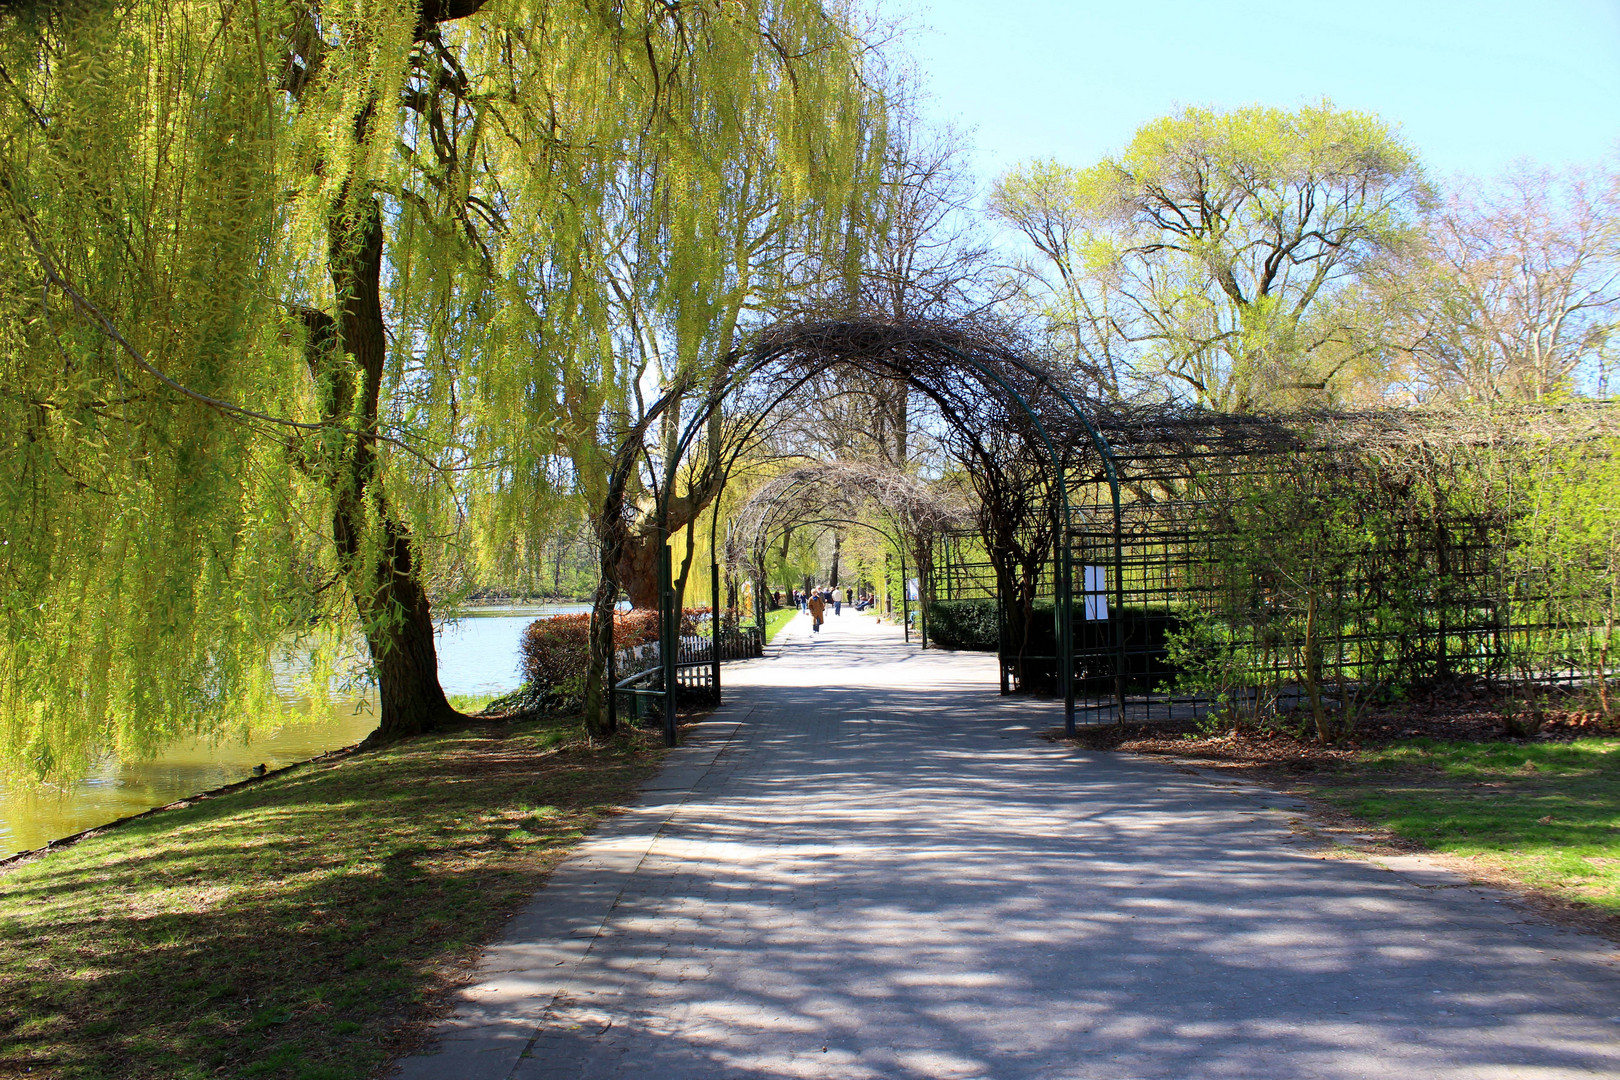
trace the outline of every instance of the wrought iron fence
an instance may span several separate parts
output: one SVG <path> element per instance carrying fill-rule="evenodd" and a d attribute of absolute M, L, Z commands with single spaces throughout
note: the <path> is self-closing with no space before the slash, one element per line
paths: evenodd
<path fill-rule="evenodd" d="M 716 644 L 720 662 L 744 660 L 763 656 L 764 633 L 758 626 L 722 626 L 717 642 L 712 634 L 681 635 L 676 664 L 677 682 L 682 701 L 712 702 L 716 696 L 715 684 Z M 619 650 L 615 657 L 615 690 L 620 714 L 637 722 L 658 718 L 663 698 L 663 658 L 661 642 L 653 642 L 631 649 Z"/>

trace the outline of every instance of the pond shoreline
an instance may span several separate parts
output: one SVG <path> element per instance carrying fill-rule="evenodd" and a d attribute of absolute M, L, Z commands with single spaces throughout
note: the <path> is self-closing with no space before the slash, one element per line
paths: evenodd
<path fill-rule="evenodd" d="M 601 818 L 628 804 L 663 754 L 656 737 L 636 730 L 601 746 L 584 739 L 575 714 L 514 723 L 475 722 L 324 760 L 215 793 L 129 827 L 102 829 L 0 877 L 0 913 L 11 947 L 0 953 L 0 1009 L 13 1035 L 0 1050 L 0 1073 L 113 1078 L 242 1075 L 349 1077 L 380 1076 L 391 1058 L 417 1050 L 446 999 L 486 946 L 543 885 L 548 872 Z"/>
<path fill-rule="evenodd" d="M 291 763 L 158 806 L 54 839 L 36 848 L 17 852 L 0 860 L 0 876 L 45 855 L 71 846 L 112 829 L 168 811 L 184 809 L 196 803 L 239 790 L 312 763 L 334 760 L 352 755 L 363 745 L 358 743 L 333 749 L 303 760 Z"/>
<path fill-rule="evenodd" d="M 14 791 L 0 782 L 0 870 L 13 858 L 44 850 L 87 832 L 250 779 L 255 765 L 278 770 L 358 743 L 378 724 L 375 695 L 363 689 L 337 692 L 329 701 L 311 702 L 298 696 L 291 685 L 281 699 L 288 712 L 282 717 L 265 716 L 264 723 L 248 734 L 233 732 L 175 740 L 152 756 L 125 760 L 109 754 L 95 758 L 78 777 L 38 792 L 25 785 Z M 518 641 L 531 620 L 583 608 L 585 605 L 543 604 L 470 606 L 435 631 L 441 684 L 449 695 L 474 699 L 496 697 L 518 684 Z"/>

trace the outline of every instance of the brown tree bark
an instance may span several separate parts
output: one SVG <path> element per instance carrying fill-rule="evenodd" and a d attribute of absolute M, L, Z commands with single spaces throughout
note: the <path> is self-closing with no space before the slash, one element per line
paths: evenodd
<path fill-rule="evenodd" d="M 660 542 L 656 534 L 638 534 L 625 538 L 621 546 L 614 572 L 634 609 L 657 609 L 659 602 L 659 560 Z"/>
<path fill-rule="evenodd" d="M 381 215 L 375 196 L 360 199 L 358 220 L 336 217 L 329 224 L 329 268 L 338 302 L 337 318 L 326 320 L 323 335 L 319 313 L 305 315 L 312 334 L 307 354 L 326 423 L 356 429 L 344 437 L 342 449 L 324 464 L 322 475 L 334 497 L 332 531 L 340 566 L 349 584 L 378 680 L 381 723 L 368 741 L 384 742 L 428 731 L 461 716 L 449 704 L 439 683 L 430 603 L 422 584 L 409 530 L 390 510 L 378 486 L 377 423 L 387 341 L 379 291 L 384 242 Z M 381 524 L 381 542 L 367 542 L 366 523 L 373 514 Z"/>
<path fill-rule="evenodd" d="M 659 603 L 659 575 L 661 539 L 654 521 L 650 517 L 641 526 L 625 535 L 614 573 L 634 608 L 656 608 Z M 695 491 L 671 499 L 668 512 L 668 525 L 670 536 L 691 526 L 711 502 L 717 485 L 703 484 Z"/>
<path fill-rule="evenodd" d="M 391 512 L 378 486 L 377 424 L 387 342 L 379 292 L 384 240 L 381 212 L 375 195 L 348 191 L 327 223 L 329 271 L 337 299 L 336 315 L 308 308 L 301 313 L 307 329 L 305 353 L 324 423 L 344 430 L 340 448 L 327 444 L 312 450 L 304 462 L 334 496 L 332 531 L 340 568 L 348 583 L 378 678 L 381 722 L 367 742 L 384 742 L 430 730 L 461 715 L 449 706 L 438 679 L 431 610 L 408 527 Z M 423 0 L 413 34 L 418 42 L 430 38 L 441 24 L 476 13 L 487 0 Z M 282 89 L 299 99 L 317 73 L 319 59 L 306 57 L 290 64 Z M 352 134 L 356 146 L 365 143 L 378 103 L 374 98 L 355 118 Z M 373 543 L 364 535 L 368 518 L 380 522 L 381 536 Z"/>
<path fill-rule="evenodd" d="M 608 659 L 614 648 L 614 619 L 620 585 L 617 575 L 622 559 L 626 532 L 622 510 L 622 488 L 614 483 L 596 525 L 600 548 L 600 577 L 593 601 L 585 692 L 585 724 L 588 736 L 594 739 L 603 739 L 613 734 L 616 724 L 608 712 L 608 697 L 614 690 L 608 683 Z"/>

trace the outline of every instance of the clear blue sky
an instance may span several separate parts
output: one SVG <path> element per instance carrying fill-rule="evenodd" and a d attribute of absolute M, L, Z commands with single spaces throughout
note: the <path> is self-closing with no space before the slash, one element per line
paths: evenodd
<path fill-rule="evenodd" d="M 1236 106 L 1253 103 L 1291 107 L 1325 96 L 1341 107 L 1372 111 L 1398 126 L 1438 179 L 1457 173 L 1494 173 L 1520 157 L 1551 165 L 1591 161 L 1620 149 L 1620 0 L 1299 0 L 1295 2 L 1204 0 L 876 0 L 877 11 L 911 26 L 903 47 L 915 58 L 931 97 L 929 114 L 971 129 L 980 179 L 987 180 L 1020 161 L 1043 156 L 1082 166 L 1120 149 L 1139 124 L 1185 105 Z"/>

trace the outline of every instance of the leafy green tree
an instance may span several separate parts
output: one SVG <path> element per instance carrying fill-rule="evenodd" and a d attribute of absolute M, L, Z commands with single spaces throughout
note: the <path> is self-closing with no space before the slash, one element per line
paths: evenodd
<path fill-rule="evenodd" d="M 271 659 L 314 630 L 334 649 L 359 621 L 381 697 L 384 737 L 413 733 L 453 716 L 436 682 L 431 603 L 513 558 L 513 536 L 582 493 L 598 521 L 624 521 L 624 492 L 641 457 L 612 454 L 628 434 L 659 434 L 668 406 L 712 377 L 741 321 L 826 246 L 813 240 L 821 210 L 859 198 L 859 145 L 881 130 L 881 103 L 861 87 L 849 28 L 816 3 L 601 6 L 577 0 L 281 3 L 131 3 L 7 9 L 0 103 L 0 257 L 7 265 L 1 487 L 7 517 L 0 692 L 6 764 L 57 773 L 95 747 L 140 754 L 174 737 L 246 722 L 271 695 Z"/>
<path fill-rule="evenodd" d="M 991 196 L 991 212 L 1030 242 L 1035 256 L 1022 268 L 1029 298 L 1060 351 L 1069 353 L 1102 394 L 1119 398 L 1143 391 L 1186 397 L 1216 410 L 1237 411 L 1332 399 L 1381 349 L 1361 333 L 1358 311 L 1344 303 L 1363 266 L 1407 242 L 1425 191 L 1416 155 L 1385 122 L 1367 114 L 1336 109 L 1326 102 L 1291 111 L 1256 106 L 1225 112 L 1194 108 L 1143 125 L 1119 155 L 1081 170 L 1051 161 L 1030 162 L 1001 178 Z"/>
<path fill-rule="evenodd" d="M 469 294 L 468 309 L 491 312 L 491 318 L 453 320 L 479 339 L 462 353 L 502 349 L 503 363 L 470 368 L 460 384 L 483 418 L 474 444 L 502 457 L 507 467 L 485 475 L 479 506 L 525 505 L 563 458 L 602 547 L 587 698 L 587 725 L 606 731 L 605 687 L 608 615 L 622 588 L 639 607 L 657 603 L 660 523 L 653 510 L 667 496 L 670 530 L 691 529 L 720 488 L 722 462 L 738 428 L 718 412 L 667 494 L 666 470 L 680 432 L 708 391 L 730 373 L 743 332 L 783 308 L 796 291 L 847 270 L 858 250 L 847 227 L 862 201 L 872 197 L 885 128 L 884 101 L 863 82 L 861 44 L 844 20 L 812 0 L 787 2 L 673 9 L 651 4 L 636 25 L 599 42 L 602 56 L 555 50 L 540 31 L 480 43 L 500 77 L 501 124 L 491 124 L 484 152 L 502 163 L 502 186 L 482 198 L 500 209 L 502 230 L 482 295 Z M 583 85 L 560 111 L 558 88 L 570 79 Z M 524 64 L 496 65 L 508 55 L 528 57 Z"/>
<path fill-rule="evenodd" d="M 247 722 L 270 697 L 269 658 L 291 628 L 307 625 L 322 605 L 316 573 L 324 554 L 302 522 L 324 499 L 293 462 L 319 428 L 306 414 L 305 385 L 290 379 L 277 296 L 287 265 L 273 239 L 283 229 L 282 178 L 275 167 L 284 121 L 269 85 L 263 38 L 243 7 L 224 21 L 183 3 L 12 5 L 0 19 L 0 307 L 0 521 L 0 761 L 9 771 L 56 776 L 75 768 L 95 746 L 138 756 L 181 734 L 218 732 Z"/>

